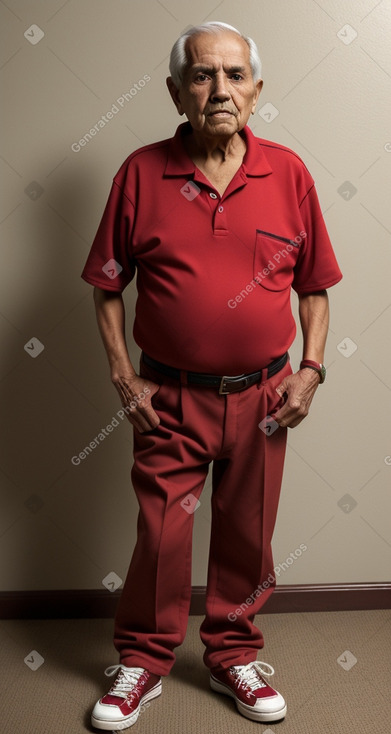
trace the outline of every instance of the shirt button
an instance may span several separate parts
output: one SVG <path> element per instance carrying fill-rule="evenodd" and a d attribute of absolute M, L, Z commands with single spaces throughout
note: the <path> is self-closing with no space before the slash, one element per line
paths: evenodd
<path fill-rule="evenodd" d="M 221 213 L 223 212 L 224 208 L 223 206 L 219 206 L 218 208 L 218 212 Z"/>
<path fill-rule="evenodd" d="M 214 192 L 210 192 L 210 194 L 209 194 L 211 198 L 216 199 L 217 197 L 217 196 Z"/>

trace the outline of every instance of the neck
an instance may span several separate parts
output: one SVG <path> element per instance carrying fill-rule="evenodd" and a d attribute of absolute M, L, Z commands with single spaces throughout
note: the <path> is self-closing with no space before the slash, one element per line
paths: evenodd
<path fill-rule="evenodd" d="M 188 152 L 191 157 L 204 162 L 208 161 L 212 161 L 216 163 L 221 163 L 233 158 L 235 158 L 239 155 L 243 156 L 246 147 L 243 139 L 237 131 L 233 136 L 225 137 L 206 137 L 197 131 L 193 130 L 191 134 L 185 137 L 185 142 Z"/>

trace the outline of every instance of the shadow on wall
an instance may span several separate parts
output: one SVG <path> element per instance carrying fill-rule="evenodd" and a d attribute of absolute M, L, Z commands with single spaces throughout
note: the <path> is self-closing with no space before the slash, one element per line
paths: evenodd
<path fill-rule="evenodd" d="M 102 588 L 102 579 L 112 572 L 123 578 L 131 551 L 127 542 L 123 568 L 118 569 L 118 549 L 106 533 L 107 525 L 118 530 L 113 537 L 129 537 L 129 522 L 135 524 L 136 502 L 131 492 L 129 474 L 131 461 L 132 429 L 126 419 L 110 430 L 106 429 L 121 406 L 109 377 L 107 362 L 97 329 L 91 287 L 79 278 L 90 246 L 91 233 L 85 236 L 75 229 L 74 222 L 84 219 L 98 222 L 100 214 L 94 194 L 94 176 L 91 170 L 79 170 L 77 180 L 62 168 L 54 183 L 43 191 L 31 184 L 22 203 L 3 225 L 8 268 L 3 270 L 0 307 L 5 334 L 4 346 L 5 358 L 1 368 L 1 393 L 3 420 L 0 428 L 3 511 L 0 523 L 0 564 L 3 590 L 79 588 Z M 72 461 L 105 428 L 104 439 L 82 460 Z M 135 294 L 129 293 L 130 309 Z"/>

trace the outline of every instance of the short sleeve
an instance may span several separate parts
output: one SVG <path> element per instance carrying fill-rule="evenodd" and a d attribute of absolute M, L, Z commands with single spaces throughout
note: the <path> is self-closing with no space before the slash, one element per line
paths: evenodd
<path fill-rule="evenodd" d="M 303 230 L 300 234 L 302 238 L 299 256 L 294 271 L 293 289 L 300 295 L 326 289 L 338 283 L 342 278 L 342 274 L 338 265 L 336 258 L 326 227 L 321 210 L 315 186 L 313 184 L 301 204 L 300 208 L 303 224 Z"/>
<path fill-rule="evenodd" d="M 105 209 L 84 268 L 81 277 L 92 285 L 105 290 L 122 292 L 135 275 L 136 263 L 132 256 L 131 249 L 131 238 L 134 219 L 134 209 L 133 205 L 123 192 L 120 186 L 114 181 L 106 205 Z"/>

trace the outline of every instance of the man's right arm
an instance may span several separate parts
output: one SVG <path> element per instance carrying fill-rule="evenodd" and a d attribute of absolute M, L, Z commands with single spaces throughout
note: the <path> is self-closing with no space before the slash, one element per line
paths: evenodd
<path fill-rule="evenodd" d="M 110 366 L 111 379 L 120 396 L 123 407 L 127 409 L 126 414 L 129 420 L 139 432 L 149 431 L 159 424 L 160 420 L 153 408 L 151 402 L 152 395 L 157 392 L 159 386 L 155 383 L 139 376 L 131 363 L 126 343 L 125 330 L 125 309 L 121 293 L 109 291 L 94 287 L 94 300 L 98 325 Z"/>

